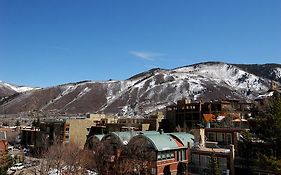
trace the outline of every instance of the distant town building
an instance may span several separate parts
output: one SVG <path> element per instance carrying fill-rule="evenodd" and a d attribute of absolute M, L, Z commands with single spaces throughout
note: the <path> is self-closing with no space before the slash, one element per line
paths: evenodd
<path fill-rule="evenodd" d="M 21 145 L 27 148 L 29 148 L 32 154 L 37 155 L 39 154 L 50 146 L 54 144 L 56 144 L 63 143 L 64 131 L 64 121 L 43 121 L 45 122 L 40 122 L 37 127 L 27 128 L 22 128 L 21 131 Z"/>

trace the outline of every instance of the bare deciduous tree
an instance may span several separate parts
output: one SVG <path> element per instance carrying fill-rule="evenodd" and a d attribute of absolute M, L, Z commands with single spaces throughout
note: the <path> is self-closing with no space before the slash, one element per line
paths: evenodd
<path fill-rule="evenodd" d="M 72 143 L 64 145 L 65 144 L 55 144 L 50 147 L 43 156 L 40 162 L 40 165 L 30 170 L 36 175 L 38 174 L 42 175 L 46 175 L 51 172 L 58 173 L 56 174 L 61 174 L 65 173 L 69 175 L 84 174 L 85 174 L 86 170 L 90 168 L 91 168 L 92 157 L 92 153 L 87 150 L 80 149 L 78 145 Z"/>

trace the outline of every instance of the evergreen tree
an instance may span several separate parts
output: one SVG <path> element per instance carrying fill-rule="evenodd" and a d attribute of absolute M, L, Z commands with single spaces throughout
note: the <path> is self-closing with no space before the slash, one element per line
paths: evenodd
<path fill-rule="evenodd" d="M 275 171 L 278 173 L 276 174 L 281 173 L 281 117 L 281 98 L 279 93 L 274 93 L 274 94 L 268 101 L 265 111 L 258 115 L 256 122 L 252 129 L 257 136 L 264 141 L 265 141 L 265 143 L 263 147 L 267 147 L 268 148 L 266 152 L 262 150 L 258 150 L 257 155 L 258 153 L 259 157 L 258 166 L 262 169 L 266 169 Z"/>
<path fill-rule="evenodd" d="M 212 175 L 221 175 L 221 171 L 219 165 L 218 159 L 213 152 L 210 157 L 209 164 L 208 169 L 209 167 L 209 173 L 207 174 Z"/>
<path fill-rule="evenodd" d="M 273 149 L 273 156 L 278 157 L 276 158 L 281 159 L 281 108 L 281 99 L 280 94 L 274 94 L 274 96 L 270 100 L 267 105 L 266 111 L 258 116 L 256 121 L 256 125 L 251 129 L 257 134 L 258 137 L 266 142 L 271 144 Z"/>
<path fill-rule="evenodd" d="M 1 152 L 0 155 L 0 175 L 6 175 L 7 173 L 8 168 L 12 166 L 13 162 L 12 157 L 7 153 L 9 152 Z"/>
<path fill-rule="evenodd" d="M 17 120 L 15 125 L 18 126 L 20 126 L 20 122 L 21 121 Z"/>
<path fill-rule="evenodd" d="M 33 120 L 32 125 L 34 127 L 39 127 L 40 123 L 40 119 L 38 117 L 37 120 Z"/>

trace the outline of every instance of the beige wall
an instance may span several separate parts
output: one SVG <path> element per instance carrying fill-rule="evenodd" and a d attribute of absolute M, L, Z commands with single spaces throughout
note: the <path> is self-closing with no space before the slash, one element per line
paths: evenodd
<path fill-rule="evenodd" d="M 106 123 L 112 123 L 117 122 L 117 118 L 113 116 L 102 114 L 89 114 L 86 119 L 70 119 L 66 120 L 65 126 L 64 137 L 64 143 L 74 143 L 79 145 L 79 147 L 83 148 L 86 141 L 87 136 L 91 127 L 91 126 L 95 126 L 99 123 L 102 123 L 103 121 Z M 66 131 L 66 128 L 69 128 L 69 131 Z"/>
<path fill-rule="evenodd" d="M 117 117 L 112 115 L 98 114 L 88 114 L 87 119 L 89 119 L 93 121 L 94 123 L 98 123 L 104 121 L 106 123 L 117 123 Z"/>
<path fill-rule="evenodd" d="M 90 127 L 94 124 L 93 123 L 91 120 L 85 119 L 70 119 L 66 121 L 66 126 L 70 127 L 69 128 L 69 141 L 70 143 L 74 143 L 79 145 L 79 147 L 83 148 L 84 145 L 86 140 L 86 135 L 87 137 L 88 132 L 87 128 L 92 128 Z M 67 141 L 66 144 L 68 141 L 68 139 L 65 140 Z M 66 134 L 67 134 L 66 130 L 65 133 Z"/>

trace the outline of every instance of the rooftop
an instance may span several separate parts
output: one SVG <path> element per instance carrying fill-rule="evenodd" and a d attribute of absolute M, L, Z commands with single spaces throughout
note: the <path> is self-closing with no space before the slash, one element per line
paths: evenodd
<path fill-rule="evenodd" d="M 180 132 L 175 132 L 173 133 L 167 133 L 170 135 L 174 137 L 175 137 L 180 140 L 180 142 L 185 146 L 183 147 L 188 147 L 188 143 L 192 144 L 189 146 L 193 146 L 194 144 L 194 135 L 188 133 Z"/>
<path fill-rule="evenodd" d="M 147 139 L 153 146 L 157 151 L 161 151 L 177 149 L 179 148 L 175 141 L 170 135 L 164 134 L 143 134 L 145 135 L 141 135 L 134 137 L 137 139 L 139 137 L 143 137 Z"/>
<path fill-rule="evenodd" d="M 192 152 L 196 152 L 205 154 L 209 154 L 213 153 L 218 154 L 229 154 L 231 153 L 230 149 L 218 148 L 212 148 L 200 147 L 202 148 L 198 147 L 194 147 L 193 149 L 192 147 Z"/>

